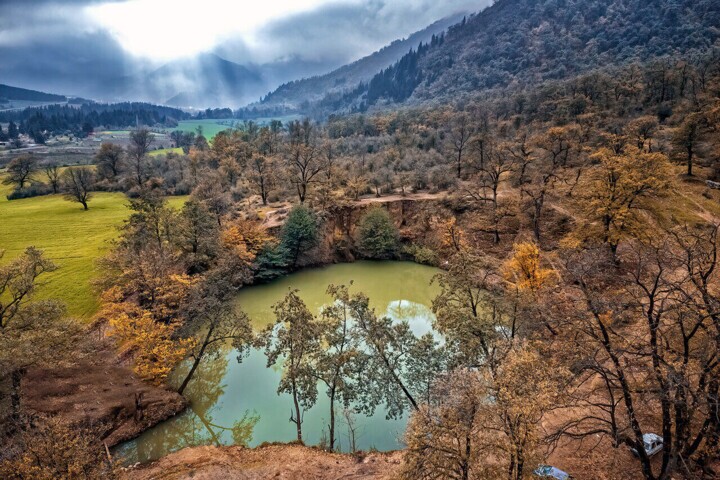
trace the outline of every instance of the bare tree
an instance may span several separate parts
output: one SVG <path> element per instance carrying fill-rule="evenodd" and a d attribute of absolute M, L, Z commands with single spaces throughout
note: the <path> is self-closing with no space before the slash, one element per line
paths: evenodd
<path fill-rule="evenodd" d="M 53 191 L 53 195 L 59 193 L 61 186 L 61 174 L 59 166 L 57 163 L 49 162 L 44 165 L 43 168 L 44 172 Z"/>
<path fill-rule="evenodd" d="M 92 170 L 86 167 L 68 168 L 63 175 L 63 189 L 65 192 L 65 198 L 70 201 L 74 201 L 83 205 L 84 210 L 88 210 L 88 202 L 91 197 L 91 192 L 95 182 L 95 176 Z"/>
<path fill-rule="evenodd" d="M 142 186 L 147 179 L 148 171 L 147 173 L 146 156 L 154 140 L 154 135 L 148 129 L 140 128 L 130 132 L 130 144 L 127 149 L 127 153 L 133 179 L 137 186 Z"/>

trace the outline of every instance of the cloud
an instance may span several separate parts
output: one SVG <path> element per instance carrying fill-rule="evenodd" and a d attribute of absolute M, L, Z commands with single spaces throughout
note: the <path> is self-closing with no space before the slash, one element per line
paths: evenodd
<path fill-rule="evenodd" d="M 200 3 L 171 0 L 0 0 L 0 82 L 61 93 L 113 100 L 119 88 L 133 78 L 150 72 L 170 60 L 187 57 L 203 52 L 214 52 L 234 62 L 263 68 L 267 82 L 265 93 L 283 82 L 309 75 L 323 73 L 369 54 L 396 39 L 405 37 L 439 19 L 461 11 L 477 11 L 489 4 L 490 0 L 281 0 L 254 2 L 231 0 L 204 0 Z"/>

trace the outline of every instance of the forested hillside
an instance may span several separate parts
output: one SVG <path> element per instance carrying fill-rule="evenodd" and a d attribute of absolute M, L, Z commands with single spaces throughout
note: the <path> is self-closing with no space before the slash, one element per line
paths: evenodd
<path fill-rule="evenodd" d="M 422 45 L 410 52 L 392 66 L 378 73 L 371 80 L 340 93 L 329 93 L 321 102 L 307 106 L 304 112 L 320 116 L 338 112 L 364 111 L 374 106 L 390 103 L 453 100 L 498 87 L 531 85 L 543 81 L 567 78 L 587 71 L 634 62 L 646 63 L 666 55 L 706 50 L 720 39 L 720 3 L 712 0 L 646 1 L 632 0 L 592 1 L 576 0 L 501 0 L 485 10 L 450 28 L 444 40 Z"/>
<path fill-rule="evenodd" d="M 442 19 L 402 40 L 397 40 L 376 52 L 324 75 L 292 81 L 282 85 L 262 99 L 261 105 L 251 106 L 243 111 L 245 115 L 252 116 L 253 108 L 258 108 L 265 111 L 272 107 L 281 112 L 288 108 L 299 108 L 321 99 L 329 93 L 341 93 L 346 90 L 353 89 L 361 82 L 367 83 L 375 73 L 390 66 L 420 43 L 428 43 L 433 36 L 438 36 L 451 26 L 461 21 L 463 14 Z"/>
<path fill-rule="evenodd" d="M 63 102 L 68 101 L 66 97 L 62 95 L 49 94 L 42 92 L 0 84 L 0 99 L 34 101 Z"/>

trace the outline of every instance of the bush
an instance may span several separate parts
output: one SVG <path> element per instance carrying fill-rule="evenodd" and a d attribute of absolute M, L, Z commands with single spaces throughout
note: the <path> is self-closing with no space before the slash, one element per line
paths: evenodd
<path fill-rule="evenodd" d="M 9 200 L 13 200 L 27 198 L 52 194 L 53 192 L 52 188 L 48 185 L 41 183 L 33 183 L 28 187 L 21 189 L 16 189 L 5 197 Z"/>
<path fill-rule="evenodd" d="M 361 253 L 367 258 L 380 259 L 390 259 L 396 256 L 399 242 L 398 237 L 398 232 L 393 223 L 387 211 L 381 207 L 372 207 L 364 214 L 359 223 L 358 238 L 358 247 Z"/>
<path fill-rule="evenodd" d="M 416 244 L 412 244 L 403 249 L 403 253 L 412 257 L 414 262 L 421 264 L 433 266 L 438 266 L 438 256 L 436 252 L 430 248 Z"/>

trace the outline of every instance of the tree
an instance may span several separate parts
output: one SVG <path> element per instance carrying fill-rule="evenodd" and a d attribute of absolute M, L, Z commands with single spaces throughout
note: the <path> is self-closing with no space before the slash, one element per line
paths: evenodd
<path fill-rule="evenodd" d="M 74 167 L 64 170 L 62 182 L 62 188 L 65 193 L 65 198 L 70 201 L 74 201 L 82 204 L 84 210 L 88 210 L 88 203 L 91 197 L 91 192 L 95 183 L 95 177 L 94 173 L 90 168 L 84 167 Z"/>
<path fill-rule="evenodd" d="M 281 240 L 283 247 L 288 253 L 291 267 L 296 267 L 300 255 L 317 244 L 319 238 L 318 221 L 314 212 L 304 205 L 296 205 L 289 213 L 281 233 Z"/>
<path fill-rule="evenodd" d="M 316 377 L 326 385 L 330 406 L 328 430 L 329 437 L 328 444 L 329 450 L 334 450 L 336 441 L 335 417 L 336 401 L 341 402 L 344 409 L 348 409 L 356 394 L 354 383 L 357 374 L 366 358 L 361 348 L 358 337 L 353 327 L 351 313 L 348 305 L 350 297 L 347 287 L 330 285 L 327 291 L 333 299 L 333 303 L 323 309 L 321 318 L 318 323 L 320 334 L 320 343 L 323 347 L 316 352 L 313 362 Z"/>
<path fill-rule="evenodd" d="M 43 167 L 44 172 L 46 176 L 54 194 L 59 193 L 61 186 L 61 172 L 60 168 L 58 164 L 53 162 L 47 162 Z"/>
<path fill-rule="evenodd" d="M 209 295 L 207 289 L 203 289 L 203 297 L 197 300 L 200 308 L 192 308 L 198 314 L 190 320 L 200 328 L 190 355 L 192 359 L 192 364 L 186 376 L 178 389 L 178 393 L 182 395 L 204 358 L 219 355 L 223 353 L 222 347 L 231 341 L 233 346 L 241 352 L 238 358 L 239 360 L 253 337 L 252 327 L 246 313 L 238 311 L 224 299 L 222 295 L 217 296 Z"/>
<path fill-rule="evenodd" d="M 391 219 L 387 210 L 381 207 L 371 207 L 360 219 L 358 230 L 358 245 L 360 250 L 366 257 L 380 259 L 387 259 L 392 258 L 396 255 L 398 247 L 398 232 Z"/>
<path fill-rule="evenodd" d="M 262 155 L 254 154 L 250 162 L 251 172 L 249 179 L 256 189 L 261 198 L 263 205 L 267 205 L 268 196 L 273 184 L 273 171 L 274 163 L 271 158 L 268 158 Z"/>
<path fill-rule="evenodd" d="M 599 163 L 587 173 L 584 184 L 583 193 L 579 199 L 583 210 L 589 218 L 596 223 L 584 226 L 576 235 L 581 239 L 596 239 L 609 246 L 614 256 L 620 243 L 624 238 L 641 235 L 647 226 L 647 222 L 641 218 L 642 211 L 652 211 L 652 205 L 648 200 L 666 193 L 672 185 L 673 171 L 666 156 L 660 153 L 645 153 L 633 147 L 626 147 L 625 152 L 617 154 L 608 149 L 601 149 L 592 156 Z"/>
<path fill-rule="evenodd" d="M 316 320 L 298 294 L 298 290 L 290 290 L 284 299 L 273 306 L 276 319 L 275 324 L 267 327 L 262 336 L 268 367 L 275 365 L 282 359 L 283 365 L 283 374 L 277 392 L 291 394 L 293 401 L 293 409 L 289 420 L 296 425 L 297 440 L 302 442 L 302 425 L 304 418 L 304 411 L 313 406 L 317 398 L 317 380 L 311 360 L 320 347 L 319 338 L 319 330 Z"/>
<path fill-rule="evenodd" d="M 291 122 L 288 126 L 290 138 L 289 149 L 286 155 L 286 160 L 290 175 L 290 181 L 295 187 L 300 203 L 303 204 L 306 198 L 308 189 L 311 184 L 317 181 L 317 176 L 324 170 L 325 166 L 321 159 L 314 141 L 313 127 L 308 118 L 301 122 L 299 121 Z"/>
<path fill-rule="evenodd" d="M 475 132 L 467 114 L 463 112 L 456 115 L 452 122 L 452 125 L 450 129 L 450 138 L 456 154 L 456 167 L 457 177 L 460 178 L 462 174 L 463 164 L 463 154 L 470 140 Z"/>
<path fill-rule="evenodd" d="M 38 285 L 40 277 L 56 269 L 54 263 L 45 258 L 42 252 L 29 246 L 21 256 L 0 266 L 0 388 L 9 387 L 11 421 L 7 426 L 11 429 L 18 427 L 21 401 L 20 388 L 22 379 L 29 367 L 56 365 L 66 358 L 73 345 L 73 340 L 80 330 L 76 322 L 66 320 L 64 307 L 60 303 L 50 300 L 35 301 L 32 297 Z"/>
<path fill-rule="evenodd" d="M 56 267 L 54 263 L 43 256 L 43 252 L 29 246 L 21 257 L 5 265 L 0 267 L 0 330 L 4 329 L 14 318 L 19 313 L 31 294 L 35 291 L 37 278 L 45 273 L 54 271 Z M 4 252 L 0 252 L 0 257 Z"/>
<path fill-rule="evenodd" d="M 409 407 L 416 411 L 419 407 L 419 402 L 407 376 L 408 372 L 407 363 L 410 352 L 417 340 L 410 329 L 407 321 L 396 323 L 389 317 L 378 318 L 373 310 L 369 306 L 369 299 L 361 292 L 348 298 L 348 306 L 356 325 L 363 345 L 368 355 L 359 385 L 362 390 L 358 397 L 360 404 L 357 408 L 369 414 L 381 403 L 385 403 L 388 418 L 398 418 Z"/>
<path fill-rule="evenodd" d="M 139 128 L 130 132 L 130 144 L 127 148 L 127 154 L 131 177 L 136 186 L 141 187 L 148 178 L 148 168 L 146 164 L 146 157 L 154 140 L 154 136 L 147 128 Z"/>
<path fill-rule="evenodd" d="M 497 341 L 505 335 L 512 337 L 517 333 L 516 316 L 505 314 L 501 293 L 498 288 L 500 277 L 488 260 L 472 252 L 463 250 L 450 258 L 445 272 L 439 274 L 432 280 L 440 286 L 440 293 L 432 302 L 432 309 L 436 316 L 435 329 L 456 346 L 462 365 L 475 366 L 494 361 Z"/>
<path fill-rule="evenodd" d="M 19 135 L 19 132 L 16 124 L 12 121 L 10 121 L 8 127 L 8 136 L 11 140 L 16 139 L 18 139 Z"/>
<path fill-rule="evenodd" d="M 703 119 L 701 115 L 696 113 L 692 113 L 685 118 L 681 125 L 674 130 L 671 141 L 677 157 L 684 158 L 687 168 L 686 173 L 689 177 L 693 175 L 693 167 L 694 161 L 697 151 L 697 146 L 702 133 Z"/>
<path fill-rule="evenodd" d="M 529 177 L 521 188 L 522 192 L 528 196 L 532 204 L 531 215 L 535 239 L 539 242 L 541 235 L 541 223 L 546 197 L 551 192 L 558 177 L 559 171 L 569 162 L 573 148 L 572 138 L 574 133 L 572 127 L 552 127 L 536 139 L 536 146 L 545 153 L 526 165 L 525 171 L 529 172 Z"/>
<path fill-rule="evenodd" d="M 201 272 L 209 268 L 212 259 L 217 255 L 218 243 L 218 228 L 216 220 L 203 204 L 191 197 L 184 205 L 178 217 L 175 239 L 177 245 L 181 251 L 189 273 Z"/>
<path fill-rule="evenodd" d="M 121 146 L 110 143 L 103 143 L 99 151 L 95 156 L 95 160 L 97 173 L 100 178 L 107 180 L 112 183 L 116 182 L 122 173 L 124 165 L 123 162 L 124 152 Z"/>
<path fill-rule="evenodd" d="M 33 180 L 33 176 L 37 170 L 37 162 L 35 158 L 30 155 L 23 155 L 17 157 L 10 161 L 7 167 L 7 177 L 3 180 L 3 184 L 8 185 L 16 185 L 16 189 L 23 189 L 27 184 Z"/>
<path fill-rule="evenodd" d="M 195 338 L 177 338 L 177 333 L 180 325 L 177 321 L 171 322 L 156 321 L 156 314 L 122 299 L 118 289 L 110 289 L 103 294 L 104 306 L 98 314 L 98 318 L 107 320 L 111 328 L 109 335 L 115 339 L 120 347 L 133 354 L 135 372 L 141 377 L 161 385 L 170 373 L 192 350 L 196 342 Z"/>
<path fill-rule="evenodd" d="M 629 122 L 627 129 L 628 133 L 635 139 L 636 147 L 640 150 L 645 150 L 648 152 L 652 152 L 652 139 L 658 127 L 658 122 L 656 116 L 642 116 Z"/>

